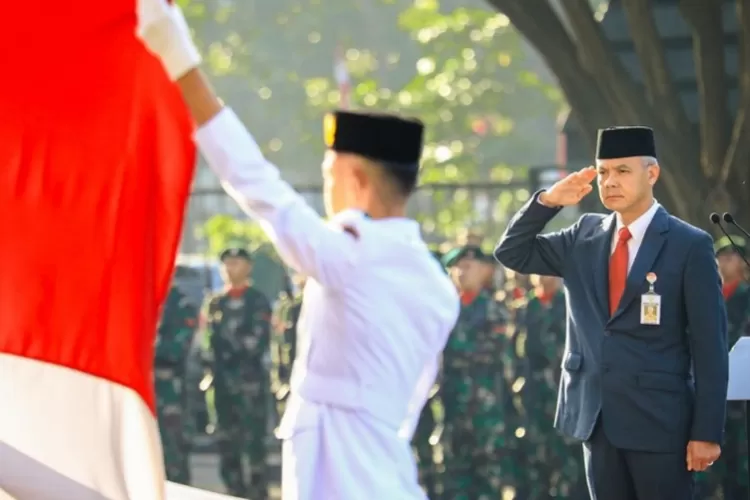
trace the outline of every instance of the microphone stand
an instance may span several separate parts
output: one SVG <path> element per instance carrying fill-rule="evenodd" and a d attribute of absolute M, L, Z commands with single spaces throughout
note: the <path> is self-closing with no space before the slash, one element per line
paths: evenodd
<path fill-rule="evenodd" d="M 735 244 L 731 237 L 724 228 L 717 213 L 712 213 L 710 217 L 711 222 L 717 225 L 721 231 L 728 239 L 734 250 L 739 254 L 742 259 L 748 266 L 750 269 L 750 264 L 743 250 Z M 745 414 L 746 436 L 746 451 L 748 455 L 748 459 L 750 459 L 750 400 L 745 400 Z M 724 213 L 721 218 L 728 224 L 733 225 L 749 239 L 750 239 L 750 234 L 734 220 L 734 218 L 731 213 Z M 747 469 L 748 485 L 750 485 L 750 461 L 749 461 Z"/>

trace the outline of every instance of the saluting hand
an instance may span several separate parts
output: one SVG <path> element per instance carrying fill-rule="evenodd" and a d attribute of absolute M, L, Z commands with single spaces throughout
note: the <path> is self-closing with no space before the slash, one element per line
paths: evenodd
<path fill-rule="evenodd" d="M 687 448 L 687 455 L 686 460 L 688 470 L 699 472 L 704 471 L 714 463 L 720 456 L 721 452 L 721 448 L 719 444 L 700 441 L 689 441 Z"/>
<path fill-rule="evenodd" d="M 594 167 L 587 167 L 576 172 L 570 174 L 556 183 L 540 195 L 539 200 L 542 204 L 551 207 L 561 207 L 575 205 L 579 203 L 582 198 L 591 192 L 593 188 L 591 184 L 598 174 Z"/>

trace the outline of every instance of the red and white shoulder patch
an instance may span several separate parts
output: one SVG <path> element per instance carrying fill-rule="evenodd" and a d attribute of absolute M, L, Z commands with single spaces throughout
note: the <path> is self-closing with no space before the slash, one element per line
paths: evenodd
<path fill-rule="evenodd" d="M 358 229 L 352 225 L 342 225 L 342 230 L 347 233 L 354 237 L 357 241 L 360 237 L 360 235 Z"/>

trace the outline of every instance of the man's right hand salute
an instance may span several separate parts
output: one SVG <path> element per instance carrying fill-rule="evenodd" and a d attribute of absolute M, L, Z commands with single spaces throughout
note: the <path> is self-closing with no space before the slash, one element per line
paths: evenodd
<path fill-rule="evenodd" d="M 582 198 L 589 194 L 593 188 L 591 184 L 598 174 L 594 167 L 587 167 L 576 172 L 570 174 L 556 183 L 550 188 L 543 192 L 538 198 L 539 202 L 548 207 L 562 207 L 578 204 Z"/>

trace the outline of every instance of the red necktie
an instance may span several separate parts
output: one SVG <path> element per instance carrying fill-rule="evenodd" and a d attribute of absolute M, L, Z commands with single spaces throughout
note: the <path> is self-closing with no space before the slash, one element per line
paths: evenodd
<path fill-rule="evenodd" d="M 619 231 L 617 244 L 615 250 L 610 259 L 609 272 L 609 297 L 610 313 L 612 316 L 617 309 L 625 289 L 628 271 L 629 255 L 627 243 L 632 236 L 627 227 L 622 227 Z"/>

